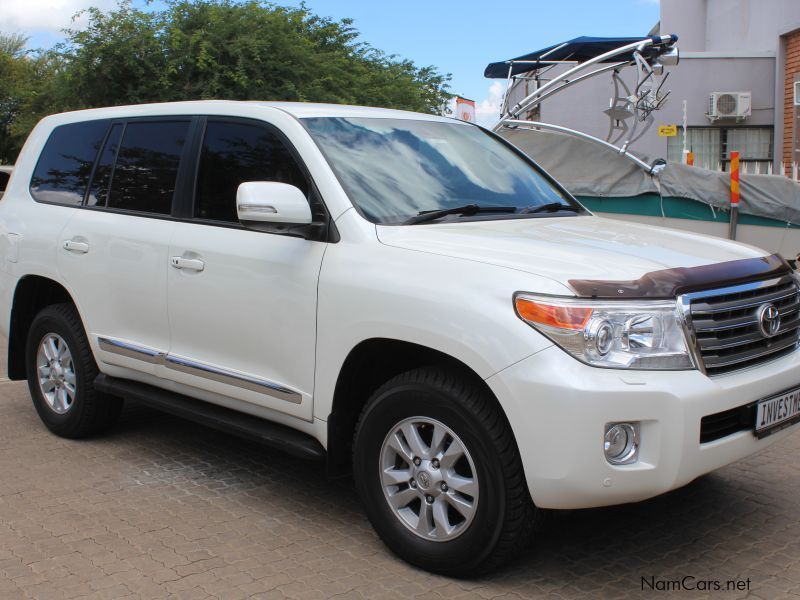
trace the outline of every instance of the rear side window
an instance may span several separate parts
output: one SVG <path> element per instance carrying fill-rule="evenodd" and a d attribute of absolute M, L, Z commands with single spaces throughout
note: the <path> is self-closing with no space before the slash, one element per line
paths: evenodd
<path fill-rule="evenodd" d="M 236 206 L 236 191 L 241 183 L 251 181 L 272 181 L 290 184 L 299 187 L 307 196 L 309 185 L 302 171 L 283 141 L 267 127 L 255 123 L 251 124 L 209 120 L 204 136 L 200 159 L 195 207 L 195 216 L 202 219 L 231 222 L 238 222 Z"/>
<path fill-rule="evenodd" d="M 130 122 L 125 126 L 113 171 L 106 207 L 158 214 L 170 214 L 180 160 L 189 127 L 189 121 Z"/>
<path fill-rule="evenodd" d="M 87 201 L 87 206 L 105 206 L 110 182 L 123 128 L 123 124 L 117 123 L 112 126 L 97 164 L 90 186 Z"/>
<path fill-rule="evenodd" d="M 31 181 L 30 190 L 35 200 L 68 205 L 81 205 L 86 192 L 93 165 L 108 128 L 109 120 L 99 120 L 64 125 L 54 128 L 42 151 Z"/>

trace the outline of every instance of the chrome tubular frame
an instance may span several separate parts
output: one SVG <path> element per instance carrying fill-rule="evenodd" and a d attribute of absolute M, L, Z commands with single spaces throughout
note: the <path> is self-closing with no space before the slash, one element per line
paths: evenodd
<path fill-rule="evenodd" d="M 556 89 L 560 90 L 566 85 L 570 84 L 569 80 L 576 74 L 588 68 L 606 61 L 622 54 L 630 52 L 641 53 L 645 48 L 657 45 L 666 45 L 674 43 L 673 35 L 666 35 L 627 44 L 583 62 L 579 63 L 574 67 L 566 72 L 559 78 L 553 80 L 532 92 L 506 113 L 501 120 L 501 124 L 507 118 L 515 118 L 525 111 L 532 108 L 541 101 L 541 96 Z M 609 70 L 606 66 L 581 76 L 584 79 Z M 620 66 L 635 63 L 635 59 L 631 61 L 623 61 L 616 66 Z M 516 61 L 509 61 L 511 66 L 509 72 L 510 73 Z M 539 61 L 519 61 L 534 64 Z M 568 61 L 548 61 L 549 64 Z M 653 39 L 659 39 L 658 44 Z"/>
<path fill-rule="evenodd" d="M 625 67 L 638 64 L 642 61 L 649 65 L 650 61 L 643 58 L 641 53 L 648 47 L 662 46 L 668 49 L 674 48 L 677 38 L 671 35 L 663 35 L 627 44 L 583 62 L 543 60 L 550 54 L 564 47 L 566 43 L 556 47 L 544 54 L 537 61 L 509 61 L 507 92 L 503 100 L 501 121 L 494 127 L 495 131 L 505 128 L 520 128 L 549 130 L 576 137 L 592 142 L 623 156 L 644 170 L 650 175 L 656 177 L 664 167 L 663 161 L 649 164 L 627 151 L 628 141 L 620 147 L 594 136 L 566 127 L 545 123 L 526 120 L 520 116 L 534 108 L 547 98 L 577 83 L 609 71 L 618 71 Z M 533 71 L 539 65 L 551 67 L 558 64 L 574 64 L 575 66 L 532 92 L 510 109 L 508 107 L 508 92 L 514 79 L 512 74 L 514 66 L 521 64 L 530 64 Z M 613 62 L 584 73 L 581 72 L 614 58 L 633 51 L 633 59 Z"/>

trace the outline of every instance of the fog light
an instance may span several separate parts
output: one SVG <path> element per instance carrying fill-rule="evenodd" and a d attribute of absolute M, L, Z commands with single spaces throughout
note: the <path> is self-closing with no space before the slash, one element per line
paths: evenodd
<path fill-rule="evenodd" d="M 605 455 L 608 462 L 615 465 L 628 464 L 635 462 L 637 459 L 639 443 L 638 434 L 638 423 L 611 423 L 606 425 L 604 444 Z"/>

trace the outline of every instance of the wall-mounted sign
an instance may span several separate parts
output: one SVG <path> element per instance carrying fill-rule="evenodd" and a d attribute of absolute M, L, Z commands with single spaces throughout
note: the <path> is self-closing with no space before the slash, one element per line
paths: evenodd
<path fill-rule="evenodd" d="M 456 99 L 456 118 L 463 121 L 474 122 L 476 121 L 476 110 L 475 101 L 457 96 Z"/>
<path fill-rule="evenodd" d="M 672 137 L 677 136 L 677 125 L 673 124 L 674 125 L 663 125 L 658 127 L 658 135 L 661 137 Z"/>

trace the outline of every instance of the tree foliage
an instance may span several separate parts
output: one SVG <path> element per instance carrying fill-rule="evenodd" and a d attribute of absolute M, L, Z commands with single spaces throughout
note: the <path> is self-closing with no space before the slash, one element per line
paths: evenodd
<path fill-rule="evenodd" d="M 349 20 L 336 21 L 311 14 L 306 8 L 286 8 L 255 1 L 240 3 L 229 0 L 171 0 L 162 11 L 140 11 L 125 3 L 109 14 L 90 8 L 88 28 L 69 33 L 72 90 L 85 104 L 106 105 L 128 102 L 168 101 L 190 98 L 267 99 L 369 104 L 438 112 L 446 99 L 446 78 L 430 67 L 419 69 L 413 63 L 390 57 L 357 39 L 358 33 Z"/>
<path fill-rule="evenodd" d="M 1 130 L 0 159 L 6 158 L 37 119 L 46 113 L 79 108 L 194 99 L 279 100 L 341 103 L 398 108 L 440 114 L 447 103 L 449 75 L 442 74 L 434 67 L 417 67 L 413 62 L 388 55 L 358 39 L 359 33 L 348 18 L 339 21 L 314 15 L 307 7 L 287 8 L 257 0 L 168 0 L 157 8 L 137 9 L 124 0 L 113 10 L 87 9 L 88 23 L 84 29 L 66 30 L 67 41 L 52 50 L 33 55 L 24 51 L 24 37 L 16 47 L 11 36 L 0 37 L 0 125 Z M 5 110 L 10 97 L 13 110 Z M 6 87 L 7 80 L 17 82 Z"/>
<path fill-rule="evenodd" d="M 0 34 L 0 163 L 7 162 L 15 155 L 30 127 L 21 124 L 26 121 L 28 109 L 37 104 L 37 93 L 40 88 L 43 68 L 46 63 L 45 57 L 33 57 L 26 50 L 27 39 L 21 34 Z"/>

